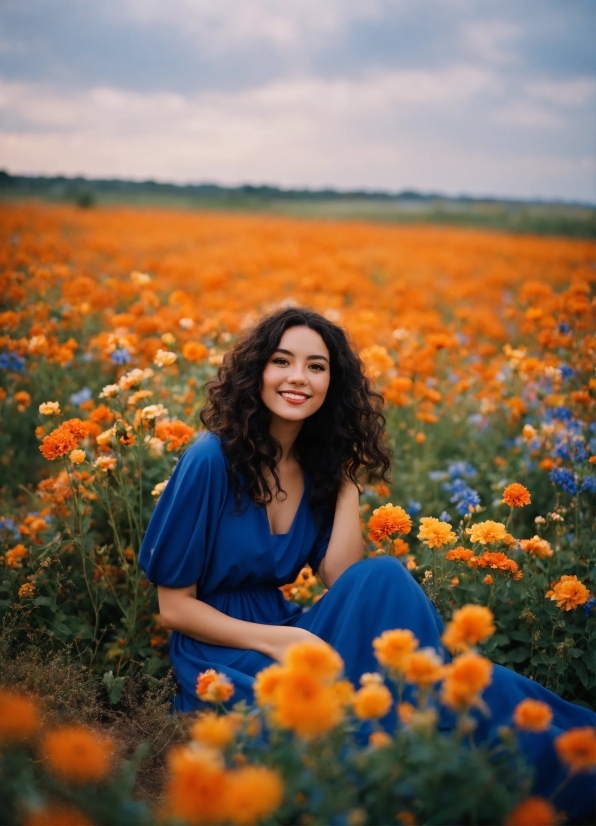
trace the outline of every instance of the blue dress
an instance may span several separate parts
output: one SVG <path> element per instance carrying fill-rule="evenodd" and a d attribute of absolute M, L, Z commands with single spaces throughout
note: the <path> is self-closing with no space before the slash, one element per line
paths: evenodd
<path fill-rule="evenodd" d="M 197 584 L 197 598 L 232 617 L 261 624 L 292 625 L 305 628 L 334 647 L 345 661 L 345 675 L 356 686 L 362 673 L 378 670 L 371 641 L 387 629 L 410 628 L 423 647 L 430 646 L 444 653 L 440 637 L 444 623 L 420 586 L 399 561 L 390 557 L 370 558 L 351 565 L 307 613 L 285 599 L 278 586 L 292 582 L 307 562 L 315 572 L 326 552 L 332 525 L 317 526 L 308 504 L 308 479 L 293 523 L 288 533 L 271 535 L 266 509 L 257 507 L 246 494 L 239 510 L 235 508 L 234 493 L 228 483 L 225 457 L 217 436 L 207 432 L 180 459 L 154 511 L 140 553 L 140 563 L 151 583 L 176 588 Z M 595 725 L 596 715 L 584 708 L 565 701 L 547 689 L 505 667 L 495 665 L 492 684 L 482 695 L 491 712 L 490 718 L 480 718 L 477 739 L 491 738 L 499 726 L 511 724 L 513 708 L 527 696 L 550 704 L 554 714 L 553 725 L 547 734 L 520 734 L 520 746 L 536 768 L 535 792 L 548 797 L 566 775 L 553 749 L 553 739 L 568 728 Z M 232 702 L 243 699 L 252 704 L 254 675 L 274 661 L 258 651 L 208 644 L 174 631 L 170 640 L 171 659 L 180 689 L 176 699 L 177 710 L 188 712 L 204 706 L 195 695 L 197 675 L 210 667 L 226 674 L 236 687 Z M 586 817 L 594 806 L 594 777 L 583 773 L 568 783 L 555 803 L 573 818 Z M 389 732 L 396 728 L 394 709 L 381 722 Z M 443 713 L 440 725 L 445 729 L 453 723 L 449 713 Z"/>

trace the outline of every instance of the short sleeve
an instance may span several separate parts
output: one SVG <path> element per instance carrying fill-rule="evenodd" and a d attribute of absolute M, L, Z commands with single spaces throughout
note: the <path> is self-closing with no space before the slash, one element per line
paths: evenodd
<path fill-rule="evenodd" d="M 213 546 L 218 524 L 228 491 L 228 479 L 225 460 L 218 438 L 208 432 L 181 457 L 158 502 L 149 523 L 140 551 L 139 562 L 150 582 L 168 587 L 184 587 L 200 582 L 208 557 Z"/>
<path fill-rule="evenodd" d="M 317 572 L 319 566 L 327 551 L 332 529 L 333 519 L 328 519 L 320 526 L 315 543 L 308 558 L 308 562 L 313 572 Z"/>

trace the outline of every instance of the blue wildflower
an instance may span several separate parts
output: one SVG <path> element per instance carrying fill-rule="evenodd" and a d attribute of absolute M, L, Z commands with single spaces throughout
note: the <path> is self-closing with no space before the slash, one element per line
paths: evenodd
<path fill-rule="evenodd" d="M 407 505 L 406 510 L 409 516 L 414 517 L 418 515 L 422 509 L 422 504 L 414 500 L 410 500 Z"/>
<path fill-rule="evenodd" d="M 454 479 L 463 477 L 470 478 L 477 475 L 477 471 L 475 467 L 467 462 L 463 461 L 454 461 L 449 464 L 447 470 L 450 477 Z"/>
<path fill-rule="evenodd" d="M 565 422 L 569 422 L 573 419 L 573 415 L 572 411 L 567 408 L 563 406 L 559 406 L 553 408 L 551 412 L 551 418 L 554 419 Z"/>
<path fill-rule="evenodd" d="M 0 530 L 10 531 L 14 538 L 18 538 L 22 535 L 16 524 L 14 520 L 10 517 L 0 517 Z"/>
<path fill-rule="evenodd" d="M 562 488 L 562 490 L 572 495 L 576 495 L 578 490 L 576 478 L 573 472 L 565 468 L 555 468 L 550 472 L 549 477 L 554 484 Z"/>
<path fill-rule="evenodd" d="M 583 481 L 581 487 L 581 491 L 591 494 L 596 494 L 596 477 L 592 476 L 587 476 Z"/>
<path fill-rule="evenodd" d="M 452 517 L 450 515 L 447 511 L 444 511 L 440 514 L 439 519 L 440 521 L 449 523 L 452 521 Z"/>
<path fill-rule="evenodd" d="M 558 324 L 558 332 L 564 335 L 569 335 L 570 333 L 570 328 L 568 324 L 563 322 L 562 322 Z"/>
<path fill-rule="evenodd" d="M 88 401 L 92 398 L 92 393 L 91 389 L 87 387 L 83 387 L 77 392 L 70 395 L 69 399 L 72 404 L 78 406 Z"/>
<path fill-rule="evenodd" d="M 561 374 L 562 379 L 565 380 L 571 379 L 575 374 L 576 371 L 567 364 L 561 364 L 559 367 Z"/>
<path fill-rule="evenodd" d="M 123 365 L 129 363 L 132 359 L 132 358 L 128 350 L 124 348 L 120 348 L 112 352 L 111 356 L 111 360 L 115 363 L 119 365 Z"/>
<path fill-rule="evenodd" d="M 15 372 L 26 372 L 25 360 L 17 353 L 13 351 L 6 353 L 0 353 L 0 369 Z"/>
<path fill-rule="evenodd" d="M 582 606 L 585 616 L 589 618 L 594 612 L 596 607 L 596 600 L 593 596 Z"/>

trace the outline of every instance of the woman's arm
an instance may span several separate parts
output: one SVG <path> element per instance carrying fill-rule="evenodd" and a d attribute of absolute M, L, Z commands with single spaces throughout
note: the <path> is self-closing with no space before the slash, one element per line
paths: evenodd
<path fill-rule="evenodd" d="M 359 492 L 357 486 L 347 479 L 342 486 L 338 495 L 329 545 L 317 572 L 326 587 L 330 588 L 342 573 L 350 566 L 363 558 L 364 546 L 360 525 L 359 504 Z"/>
<path fill-rule="evenodd" d="M 206 643 L 244 649 L 253 649 L 281 662 L 288 646 L 295 642 L 307 639 L 318 640 L 320 639 L 306 629 L 290 626 L 266 625 L 235 619 L 196 598 L 196 584 L 183 588 L 173 588 L 158 586 L 158 595 L 161 621 L 165 627 Z"/>

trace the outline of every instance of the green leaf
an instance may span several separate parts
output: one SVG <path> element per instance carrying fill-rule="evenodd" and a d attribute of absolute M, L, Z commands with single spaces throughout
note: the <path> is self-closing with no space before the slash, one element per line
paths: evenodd
<path fill-rule="evenodd" d="M 103 676 L 103 683 L 107 686 L 110 702 L 115 706 L 121 699 L 126 681 L 126 677 L 115 677 L 110 669 L 110 672 L 105 672 Z"/>

